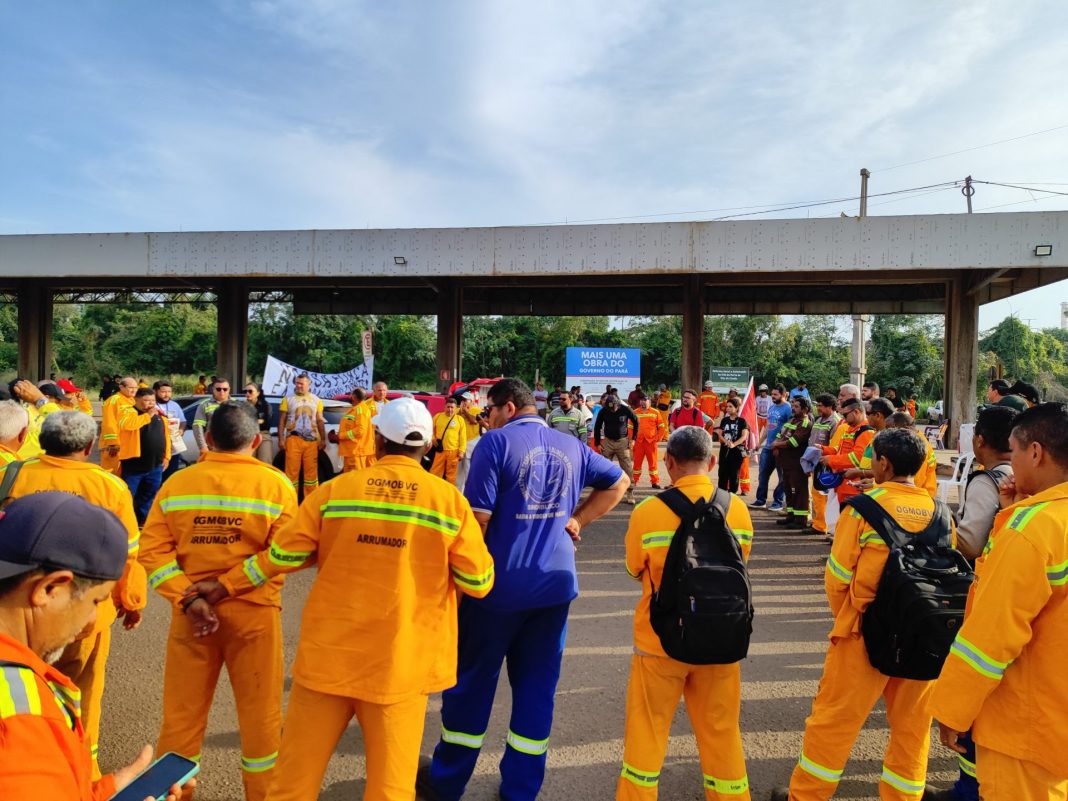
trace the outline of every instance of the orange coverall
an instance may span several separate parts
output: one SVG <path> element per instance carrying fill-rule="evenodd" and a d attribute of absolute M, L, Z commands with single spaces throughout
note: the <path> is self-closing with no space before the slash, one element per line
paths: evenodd
<path fill-rule="evenodd" d="M 111 598 L 98 606 L 95 626 L 90 634 L 68 645 L 55 665 L 77 685 L 82 695 L 81 718 L 92 751 L 94 778 L 99 776 L 96 765 L 99 742 L 101 705 L 106 675 L 106 664 L 111 644 L 111 627 L 117 616 L 116 605 L 126 610 L 142 610 L 147 602 L 146 574 L 137 561 L 140 536 L 129 490 L 121 479 L 91 463 L 43 455 L 25 462 L 11 491 L 12 499 L 43 491 L 60 491 L 78 495 L 88 502 L 114 513 L 128 531 L 128 558 L 122 578 L 117 582 Z"/>
<path fill-rule="evenodd" d="M 282 574 L 316 565 L 319 569 L 305 604 L 276 776 L 268 797 L 273 801 L 317 798 L 328 762 L 354 714 L 363 730 L 367 767 L 365 798 L 412 801 L 428 694 L 455 685 L 457 652 L 457 589 L 476 597 L 486 596 L 493 584 L 493 563 L 469 504 L 455 487 L 424 471 L 418 461 L 394 455 L 382 458 L 371 469 L 343 475 L 322 486 L 301 505 L 295 523 L 277 534 L 268 549 L 250 557 L 219 579 L 233 597 L 241 595 Z"/>
<path fill-rule="evenodd" d="M 934 682 L 887 677 L 871 666 L 861 632 L 861 616 L 874 599 L 889 551 L 883 539 L 850 507 L 840 515 L 825 572 L 825 587 L 831 611 L 835 616 L 822 677 L 806 725 L 802 751 L 790 781 L 790 801 L 824 801 L 832 797 L 843 774 L 853 744 L 880 695 L 885 699 L 890 733 L 879 784 L 881 801 L 916 801 L 924 791 L 932 716 L 924 710 Z M 929 524 L 935 504 L 923 488 L 889 481 L 866 492 L 888 511 L 905 531 L 919 532 Z"/>
<path fill-rule="evenodd" d="M 1068 798 L 1068 683 L 1064 678 L 1064 657 L 1068 650 L 1068 483 L 1062 483 L 1007 507 L 997 514 L 987 552 L 979 559 L 966 617 L 932 693 L 930 710 L 938 720 L 959 731 L 971 730 L 977 746 L 977 773 L 984 800 L 991 801 L 1030 801 Z"/>
<path fill-rule="evenodd" d="M 873 439 L 876 433 L 865 420 L 856 426 L 851 426 L 843 422 L 832 435 L 831 444 L 822 447 L 824 455 L 829 455 L 828 466 L 837 473 L 850 469 L 860 469 L 861 459 L 866 449 Z M 858 494 L 861 490 L 843 481 L 836 490 L 839 502 Z"/>
<path fill-rule="evenodd" d="M 710 418 L 714 421 L 720 415 L 720 405 L 718 395 L 713 391 L 705 390 L 699 394 L 697 404 L 699 409 Z"/>
<path fill-rule="evenodd" d="M 323 403 L 314 395 L 310 393 L 302 396 L 289 395 L 280 402 L 279 411 L 287 415 L 285 423 L 285 433 L 283 445 L 285 453 L 285 472 L 295 489 L 300 482 L 303 473 L 303 488 L 306 494 L 319 487 L 318 472 L 318 457 L 320 442 L 319 421 L 323 414 Z M 299 425 L 314 439 L 305 439 L 298 432 Z"/>
<path fill-rule="evenodd" d="M 634 486 L 638 483 L 641 477 L 643 464 L 647 462 L 652 488 L 659 488 L 658 457 L 658 443 L 663 437 L 665 429 L 663 421 L 659 413 L 652 408 L 645 410 L 639 409 L 635 411 L 635 415 L 638 420 L 639 426 L 638 434 L 633 446 L 633 457 L 634 461 L 633 474 Z"/>
<path fill-rule="evenodd" d="M 355 454 L 356 458 L 355 469 L 363 469 L 374 464 L 376 460 L 374 432 L 374 427 L 371 421 L 378 413 L 379 402 L 372 397 L 365 400 L 360 406 L 364 413 L 354 422 L 354 438 L 357 443 Z"/>
<path fill-rule="evenodd" d="M 690 665 L 667 657 L 648 617 L 653 584 L 660 585 L 668 549 L 681 520 L 662 501 L 652 496 L 633 510 L 625 539 L 627 573 L 642 583 L 642 593 L 633 615 L 634 646 L 628 683 L 623 766 L 616 788 L 616 801 L 656 801 L 660 772 L 667 749 L 669 732 L 680 697 L 684 697 L 700 755 L 706 801 L 729 800 L 748 801 L 750 796 L 739 723 L 741 693 L 740 663 L 721 665 Z M 754 535 L 749 511 L 742 500 L 732 495 L 726 519 L 747 560 Z M 691 500 L 711 497 L 714 490 L 708 475 L 684 476 L 674 483 Z"/>
<path fill-rule="evenodd" d="M 119 421 L 120 413 L 127 407 L 133 407 L 133 399 L 126 396 L 117 391 L 105 401 L 102 407 L 102 418 L 99 443 L 100 453 L 100 467 L 105 470 L 114 472 L 119 467 L 119 460 L 117 452 L 114 456 L 107 454 L 107 447 L 119 447 Z"/>
<path fill-rule="evenodd" d="M 0 661 L 13 663 L 0 668 L 0 798 L 22 801 L 43 801 L 49 799 L 106 801 L 116 792 L 114 777 L 110 774 L 93 782 L 89 743 L 79 716 L 80 691 L 59 669 L 44 662 L 25 645 L 4 633 L 0 633 Z"/>
<path fill-rule="evenodd" d="M 342 471 L 347 472 L 363 468 L 362 457 L 357 457 L 357 448 L 360 443 L 357 440 L 357 420 L 363 413 L 363 401 L 350 407 L 340 421 L 338 431 L 338 453 L 342 461 Z"/>
<path fill-rule="evenodd" d="M 147 414 L 141 413 L 131 404 L 119 411 L 119 442 L 120 450 L 117 458 L 119 462 L 126 459 L 137 458 L 141 456 L 141 442 L 140 429 L 151 422 L 154 416 L 160 416 L 164 419 L 165 461 L 169 461 L 171 457 L 171 442 L 169 430 L 166 426 L 167 417 L 158 408 Z"/>
<path fill-rule="evenodd" d="M 225 665 L 233 690 L 239 720 L 242 778 L 247 801 L 262 801 L 267 795 L 279 749 L 282 716 L 283 664 L 280 607 L 281 575 L 237 599 L 226 599 L 214 609 L 221 622 L 218 631 L 205 637 L 196 637 L 178 602 L 191 583 L 206 578 L 217 578 L 270 545 L 278 532 L 296 516 L 297 496 L 284 473 L 250 456 L 209 450 L 202 461 L 175 473 L 161 488 L 144 527 L 140 560 L 149 573 L 149 584 L 173 605 L 163 684 L 164 709 L 157 753 L 174 752 L 198 761 L 219 673 Z"/>

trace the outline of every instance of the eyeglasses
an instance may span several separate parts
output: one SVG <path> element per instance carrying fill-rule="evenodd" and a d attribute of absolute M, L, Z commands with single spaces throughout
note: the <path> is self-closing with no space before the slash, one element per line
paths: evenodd
<path fill-rule="evenodd" d="M 213 390 L 215 392 L 224 392 L 229 393 L 231 388 L 227 387 L 214 387 Z"/>
<path fill-rule="evenodd" d="M 244 390 L 244 394 L 252 394 L 256 392 L 256 390 L 251 388 L 247 388 Z"/>

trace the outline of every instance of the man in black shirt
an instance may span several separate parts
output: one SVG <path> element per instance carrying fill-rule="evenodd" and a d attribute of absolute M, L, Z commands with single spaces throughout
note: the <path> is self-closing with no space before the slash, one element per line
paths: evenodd
<path fill-rule="evenodd" d="M 617 460 L 621 468 L 628 477 L 633 474 L 632 443 L 637 439 L 639 424 L 634 412 L 628 407 L 621 404 L 617 395 L 610 394 L 605 397 L 604 404 L 598 415 L 594 425 L 594 444 L 605 458 Z M 633 484 L 628 488 L 624 502 L 634 505 Z M 632 427 L 628 433 L 628 422 Z"/>
<path fill-rule="evenodd" d="M 139 524 L 143 526 L 162 481 L 162 476 L 169 460 L 169 433 L 168 420 L 156 406 L 155 391 L 149 388 L 137 389 L 132 408 L 125 412 L 120 423 L 122 444 L 120 454 L 121 476 L 128 486 L 133 497 L 135 513 Z"/>

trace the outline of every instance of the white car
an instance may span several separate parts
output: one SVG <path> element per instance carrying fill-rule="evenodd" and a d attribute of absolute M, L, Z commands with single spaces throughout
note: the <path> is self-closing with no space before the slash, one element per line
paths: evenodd
<path fill-rule="evenodd" d="M 926 416 L 931 423 L 941 423 L 944 417 L 944 410 L 943 401 L 939 400 L 927 409 Z"/>

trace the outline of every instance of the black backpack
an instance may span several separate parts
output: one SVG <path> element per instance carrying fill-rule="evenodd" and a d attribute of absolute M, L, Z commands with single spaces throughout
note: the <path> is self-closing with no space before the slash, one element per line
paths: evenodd
<path fill-rule="evenodd" d="M 927 681 L 937 678 L 964 618 L 965 605 L 974 574 L 965 557 L 952 547 L 950 513 L 946 504 L 936 500 L 932 520 L 924 530 L 914 534 L 904 531 L 876 500 L 865 494 L 847 498 L 844 504 L 852 507 L 889 546 L 890 552 L 874 599 L 863 615 L 861 629 L 871 665 L 887 676 Z"/>
<path fill-rule="evenodd" d="M 656 496 L 680 517 L 680 524 L 669 546 L 659 589 L 653 584 L 649 620 L 668 657 L 690 664 L 728 664 L 737 662 L 747 656 L 753 618 L 752 591 L 740 545 L 725 522 L 731 495 L 717 488 L 710 502 L 702 499 L 692 503 L 680 489 L 672 488 Z"/>

